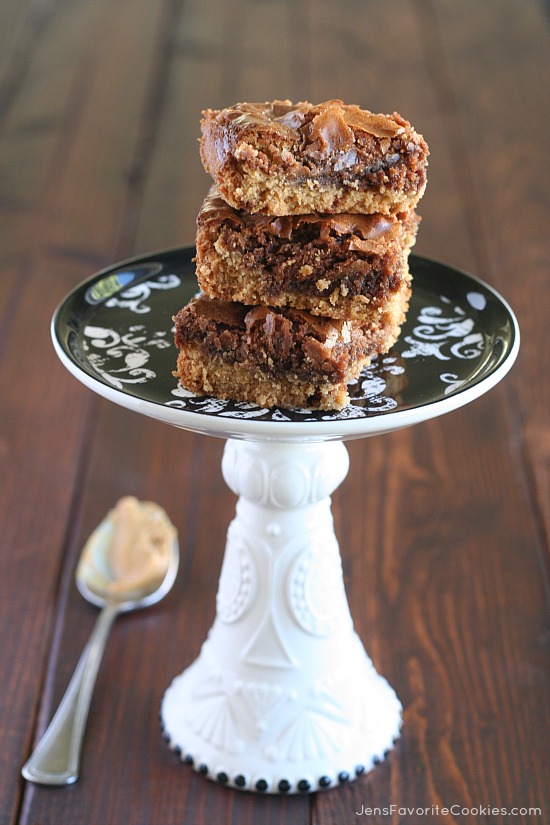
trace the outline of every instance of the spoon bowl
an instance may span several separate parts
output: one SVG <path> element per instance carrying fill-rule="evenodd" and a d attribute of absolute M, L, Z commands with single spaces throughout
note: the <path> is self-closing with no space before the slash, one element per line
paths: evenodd
<path fill-rule="evenodd" d="M 85 545 L 76 570 L 75 579 L 78 590 L 85 599 L 98 607 L 103 608 L 108 604 L 117 604 L 119 612 L 128 612 L 155 604 L 167 594 L 175 581 L 179 564 L 179 550 L 176 532 L 162 509 L 149 502 L 141 502 L 131 497 L 125 497 L 119 501 L 116 507 L 96 528 Z M 128 521 L 133 522 L 133 532 L 145 531 L 150 524 L 158 529 L 153 541 L 134 558 L 131 547 L 127 552 L 132 557 L 130 571 L 127 562 L 122 572 L 119 565 L 114 567 L 110 562 L 113 543 L 117 538 L 117 526 L 120 532 L 124 530 Z M 151 548 L 156 549 L 155 563 L 151 563 Z M 115 518 L 117 514 L 126 524 L 116 523 Z M 162 537 L 162 552 L 159 552 L 159 538 Z"/>
<path fill-rule="evenodd" d="M 90 638 L 83 652 L 57 711 L 35 750 L 22 769 L 23 778 L 37 783 L 49 785 L 64 785 L 73 783 L 78 779 L 83 738 L 94 685 L 111 626 L 118 614 L 147 607 L 160 601 L 170 590 L 175 580 L 179 564 L 179 548 L 176 530 L 161 507 L 151 502 L 141 502 L 132 497 L 123 497 L 93 532 L 84 547 L 76 572 L 76 585 L 83 597 L 101 610 Z"/>

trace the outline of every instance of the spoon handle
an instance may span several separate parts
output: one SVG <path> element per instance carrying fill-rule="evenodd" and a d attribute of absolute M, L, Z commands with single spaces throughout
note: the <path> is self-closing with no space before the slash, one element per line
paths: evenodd
<path fill-rule="evenodd" d="M 37 783 L 49 785 L 63 785 L 75 782 L 79 774 L 80 756 L 84 732 L 96 677 L 112 624 L 119 610 L 118 605 L 108 605 L 101 610 L 90 638 L 82 654 L 63 698 L 56 713 L 35 750 L 22 769 L 23 778 Z"/>

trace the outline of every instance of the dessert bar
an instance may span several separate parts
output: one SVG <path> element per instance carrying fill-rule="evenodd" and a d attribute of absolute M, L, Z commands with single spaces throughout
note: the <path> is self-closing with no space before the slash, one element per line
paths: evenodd
<path fill-rule="evenodd" d="M 200 150 L 204 167 L 216 183 L 223 198 L 235 208 L 277 216 L 316 213 L 390 213 L 413 209 L 425 190 L 428 148 L 424 140 L 405 119 L 396 113 L 392 115 L 375 114 L 338 100 L 331 100 L 318 105 L 277 101 L 260 104 L 242 103 L 220 110 L 206 110 L 203 114 Z"/>
<path fill-rule="evenodd" d="M 247 306 L 238 302 L 228 302 L 202 294 L 190 301 L 175 317 L 175 343 L 178 349 L 177 373 L 184 387 L 198 394 L 251 402 L 261 406 L 306 407 L 325 409 L 341 409 L 349 403 L 347 385 L 358 376 L 374 354 L 387 351 L 397 337 L 406 311 L 410 293 L 409 285 L 405 283 L 392 298 L 377 323 L 361 323 L 351 320 L 335 320 L 315 316 L 305 311 L 285 307 Z"/>
<path fill-rule="evenodd" d="M 332 318 L 368 321 L 375 318 L 408 278 L 408 254 L 415 241 L 420 218 L 412 211 L 393 215 L 328 214 L 275 217 L 237 210 L 227 204 L 213 188 L 205 200 L 197 220 L 197 276 L 200 288 L 210 296 L 252 305 L 289 306 Z"/>

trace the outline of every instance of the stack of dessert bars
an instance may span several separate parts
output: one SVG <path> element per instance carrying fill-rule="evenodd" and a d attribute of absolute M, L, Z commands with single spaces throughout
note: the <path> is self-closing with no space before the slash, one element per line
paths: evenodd
<path fill-rule="evenodd" d="M 279 101 L 262 104 L 243 103 L 221 110 L 204 112 L 200 150 L 202 163 L 214 182 L 197 218 L 196 269 L 201 293 L 175 315 L 175 343 L 178 349 L 177 373 L 183 386 L 198 394 L 255 403 L 263 407 L 342 409 L 349 403 L 348 386 L 375 355 L 387 352 L 397 339 L 408 308 L 411 286 L 408 259 L 420 223 L 415 208 L 425 189 L 428 148 L 424 140 L 401 115 L 381 115 L 333 100 L 317 105 Z"/>

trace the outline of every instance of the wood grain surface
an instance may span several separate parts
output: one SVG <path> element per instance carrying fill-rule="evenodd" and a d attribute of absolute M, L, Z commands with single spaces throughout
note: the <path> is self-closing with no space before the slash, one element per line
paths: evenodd
<path fill-rule="evenodd" d="M 370 0 L 3 0 L 0 11 L 0 825 L 212 825 L 347 825 L 351 823 L 545 823 L 550 821 L 549 695 L 550 389 L 549 113 L 550 17 L 547 5 L 536 0 Z M 518 361 L 504 382 L 478 401 L 448 416 L 387 436 L 350 442 L 351 472 L 332 500 L 352 616 L 376 668 L 387 677 L 404 704 L 404 735 L 384 764 L 347 787 L 305 797 L 262 797 L 220 788 L 180 764 L 161 738 L 157 708 L 171 679 L 195 658 L 211 624 L 226 532 L 236 504 L 219 471 L 224 442 L 171 428 L 101 400 L 64 371 L 50 344 L 49 322 L 56 305 L 72 287 L 104 266 L 137 253 L 193 243 L 196 215 L 208 186 L 197 147 L 201 110 L 245 100 L 289 99 L 320 101 L 335 97 L 383 112 L 399 111 L 423 133 L 431 148 L 429 179 L 416 251 L 477 274 L 499 290 L 516 311 L 523 338 Z M 85 742 L 81 779 L 71 788 L 51 789 L 24 782 L 19 771 L 62 696 L 97 613 L 74 590 L 74 569 L 83 541 L 116 499 L 127 493 L 161 502 L 178 526 L 182 549 L 181 571 L 171 595 L 153 609 L 117 620 L 100 670 Z M 489 808 L 540 808 L 505 816 Z M 454 814 L 436 814 L 435 807 L 456 806 Z M 361 810 L 396 808 L 367 817 Z"/>

